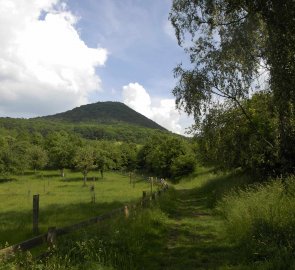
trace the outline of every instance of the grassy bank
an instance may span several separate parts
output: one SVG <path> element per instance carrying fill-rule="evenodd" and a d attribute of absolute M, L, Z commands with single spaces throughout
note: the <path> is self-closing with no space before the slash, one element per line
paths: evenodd
<path fill-rule="evenodd" d="M 219 209 L 225 220 L 227 238 L 231 240 L 236 246 L 240 246 L 245 260 L 254 262 L 259 265 L 258 269 L 295 269 L 295 258 L 294 260 L 295 249 L 295 177 L 290 177 L 283 179 L 277 179 L 261 184 L 252 185 L 244 189 L 240 189 L 225 196 L 219 203 Z"/>

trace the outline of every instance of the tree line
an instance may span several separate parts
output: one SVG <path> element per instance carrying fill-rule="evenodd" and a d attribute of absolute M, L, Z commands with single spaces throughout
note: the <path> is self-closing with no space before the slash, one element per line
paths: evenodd
<path fill-rule="evenodd" d="M 103 179 L 104 172 L 108 170 L 125 171 L 139 171 L 154 174 L 160 177 L 168 177 L 175 180 L 181 176 L 193 172 L 195 165 L 195 155 L 190 146 L 190 142 L 182 137 L 168 134 L 159 136 L 155 135 L 150 137 L 143 145 L 127 142 L 122 142 L 99 140 L 86 140 L 74 133 L 69 133 L 65 131 L 56 131 L 44 136 L 36 131 L 29 135 L 20 133 L 15 136 L 11 134 L 4 134 L 0 135 L 0 177 L 5 178 L 9 177 L 13 174 L 23 173 L 25 170 L 30 169 L 35 171 L 43 169 L 55 169 L 60 171 L 61 178 L 65 176 L 65 169 L 78 170 L 83 174 L 85 184 L 87 180 L 87 175 L 89 171 L 94 170 L 98 171 Z"/>

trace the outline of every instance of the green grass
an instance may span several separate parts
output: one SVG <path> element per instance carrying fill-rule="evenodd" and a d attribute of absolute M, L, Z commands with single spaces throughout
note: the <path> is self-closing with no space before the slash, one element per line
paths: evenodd
<path fill-rule="evenodd" d="M 135 178 L 135 186 L 129 184 L 129 175 L 110 172 L 104 174 L 104 179 L 100 178 L 98 173 L 91 172 L 88 177 L 89 181 L 87 187 L 83 187 L 82 174 L 77 172 L 66 172 L 66 176 L 63 180 L 56 171 L 46 171 L 36 174 L 32 172 L 28 172 L 20 176 L 15 176 L 13 181 L 3 182 L 0 183 L 0 247 L 6 245 L 6 243 L 13 244 L 29 238 L 33 236 L 32 229 L 32 198 L 33 194 L 40 194 L 40 218 L 39 223 L 40 233 L 46 232 L 49 226 L 54 226 L 59 227 L 72 224 L 85 219 L 102 214 L 110 210 L 121 206 L 125 203 L 140 198 L 143 190 L 149 190 L 149 184 L 140 177 Z M 92 205 L 90 188 L 91 184 L 95 186 L 96 203 Z M 96 182 L 93 181 L 93 177 L 96 177 Z"/>
<path fill-rule="evenodd" d="M 225 187 L 232 188 L 247 180 L 238 176 L 222 175 L 213 174 L 210 170 L 199 168 L 195 175 L 185 179 L 161 196 L 150 208 L 133 211 L 129 219 L 119 218 L 83 230 L 59 240 L 58 248 L 53 257 L 37 266 L 36 269 L 95 269 L 101 267 L 109 267 L 115 269 L 195 269 L 242 269 L 239 265 L 239 250 L 226 237 L 224 230 L 224 220 L 216 213 L 213 201 L 225 191 Z M 60 268 L 53 268 L 53 265 L 59 265 Z M 33 269 L 31 263 L 28 269 Z"/>
<path fill-rule="evenodd" d="M 45 261 L 32 262 L 30 256 L 22 257 L 16 260 L 23 265 L 23 269 L 37 270 L 74 269 L 84 270 L 99 269 L 129 269 L 167 269 L 171 270 L 184 269 L 191 270 L 195 269 L 240 270 L 292 269 L 294 247 L 292 243 L 294 236 L 294 181 L 283 182 L 279 181 L 249 188 L 249 182 L 252 186 L 253 179 L 242 174 L 215 174 L 209 169 L 199 168 L 194 175 L 186 178 L 179 183 L 173 186 L 148 208 L 131 210 L 130 218 L 118 217 L 59 238 L 57 244 L 57 249 L 53 251 L 53 255 Z M 100 204 L 102 208 L 111 205 L 117 195 L 115 191 L 109 202 Z M 257 256 L 256 247 L 263 251 L 270 252 L 268 256 Z M 283 245 L 273 250 L 273 241 Z M 11 262 L 11 268 L 7 268 L 8 264 L 2 269 L 15 269 L 15 262 Z M 249 240 L 254 235 L 252 245 L 248 245 L 244 240 Z M 144 187 L 149 188 L 146 182 L 143 186 L 138 188 L 140 193 Z M 122 176 L 122 181 L 129 181 L 128 176 Z M 244 249 L 249 251 L 253 256 L 248 256 Z M 252 230 L 242 229 L 244 225 Z M 114 174 L 109 174 L 109 179 L 113 176 L 118 177 Z M 105 188 L 111 188 L 106 183 Z"/>
<path fill-rule="evenodd" d="M 251 186 L 246 189 L 240 189 L 227 195 L 219 204 L 219 209 L 226 221 L 226 230 L 228 238 L 237 245 L 241 246 L 242 249 L 248 259 L 255 262 L 268 261 L 269 269 L 295 269 L 294 250 L 295 252 L 295 187 L 294 176 L 284 179 L 278 179 L 262 184 L 256 184 Z"/>

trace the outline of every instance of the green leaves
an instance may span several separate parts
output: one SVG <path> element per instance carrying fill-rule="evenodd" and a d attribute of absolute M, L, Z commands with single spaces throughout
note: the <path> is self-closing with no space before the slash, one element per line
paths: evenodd
<path fill-rule="evenodd" d="M 232 103 L 216 106 L 211 109 L 200 127 L 200 133 L 197 138 L 199 144 L 199 148 L 201 159 L 208 165 L 215 166 L 220 169 L 226 170 L 230 170 L 238 168 L 249 169 L 253 171 L 259 171 L 269 174 L 276 169 L 278 159 L 277 155 L 276 129 L 276 117 L 271 108 L 272 95 L 269 93 L 257 93 L 250 100 L 242 102 L 247 114 L 251 114 L 252 122 L 251 124 L 244 115 Z M 253 132 L 253 124 L 259 133 Z M 272 147 L 266 142 L 270 142 L 275 147 Z"/>
<path fill-rule="evenodd" d="M 139 153 L 139 164 L 148 171 L 155 174 L 159 177 L 173 177 L 173 178 L 188 174 L 193 171 L 195 162 L 195 158 L 192 151 L 189 147 L 187 142 L 179 138 L 162 136 L 163 137 L 152 137 L 142 148 Z M 184 163 L 189 162 L 186 164 Z"/>
<path fill-rule="evenodd" d="M 281 164 L 277 168 L 277 172 L 295 173 L 295 130 L 294 126 L 295 108 L 295 57 L 295 2 L 287 0 L 254 1 L 228 0 L 198 0 L 194 1 L 182 0 L 174 0 L 170 15 L 170 19 L 175 29 L 179 44 L 184 47 L 191 63 L 187 67 L 179 66 L 173 71 L 178 83 L 173 91 L 178 107 L 183 108 L 189 114 L 193 114 L 198 125 L 200 124 L 214 104 L 228 100 L 235 102 L 248 119 L 252 126 L 256 126 L 241 105 L 243 100 L 248 99 L 251 90 L 271 90 L 273 94 L 273 102 L 272 106 L 278 114 L 277 136 L 279 145 L 279 159 Z M 260 132 L 259 129 L 254 128 L 249 136 L 267 137 Z M 263 73 L 267 74 L 262 84 L 264 89 L 260 88 Z"/>

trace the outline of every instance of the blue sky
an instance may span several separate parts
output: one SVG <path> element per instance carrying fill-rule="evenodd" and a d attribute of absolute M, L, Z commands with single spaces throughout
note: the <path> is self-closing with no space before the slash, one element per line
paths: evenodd
<path fill-rule="evenodd" d="M 0 37 L 4 38 L 0 43 L 0 97 L 0 116 L 27 117 L 50 114 L 64 111 L 83 104 L 110 100 L 122 102 L 150 118 L 174 132 L 183 133 L 185 129 L 193 123 L 183 112 L 180 116 L 174 107 L 174 98 L 171 92 L 176 82 L 173 76 L 173 69 L 177 64 L 186 60 L 186 56 L 177 43 L 173 29 L 168 20 L 172 0 L 69 0 L 65 1 L 59 0 L 7 0 L 0 3 Z"/>
<path fill-rule="evenodd" d="M 105 67 L 97 71 L 103 79 L 103 87 L 106 92 L 106 99 L 109 99 L 109 91 L 113 89 L 119 89 L 124 85 L 134 81 L 141 83 L 154 94 L 161 96 L 171 96 L 170 91 L 174 84 L 172 71 L 176 64 L 182 60 L 183 56 L 183 50 L 178 46 L 171 26 L 169 34 L 167 33 L 168 17 L 171 1 L 160 0 L 136 1 L 135 0 L 129 1 L 92 0 L 74 1 L 73 0 L 68 2 L 70 8 L 81 18 L 78 24 L 82 39 L 91 47 L 101 46 L 107 49 L 110 54 Z"/>

